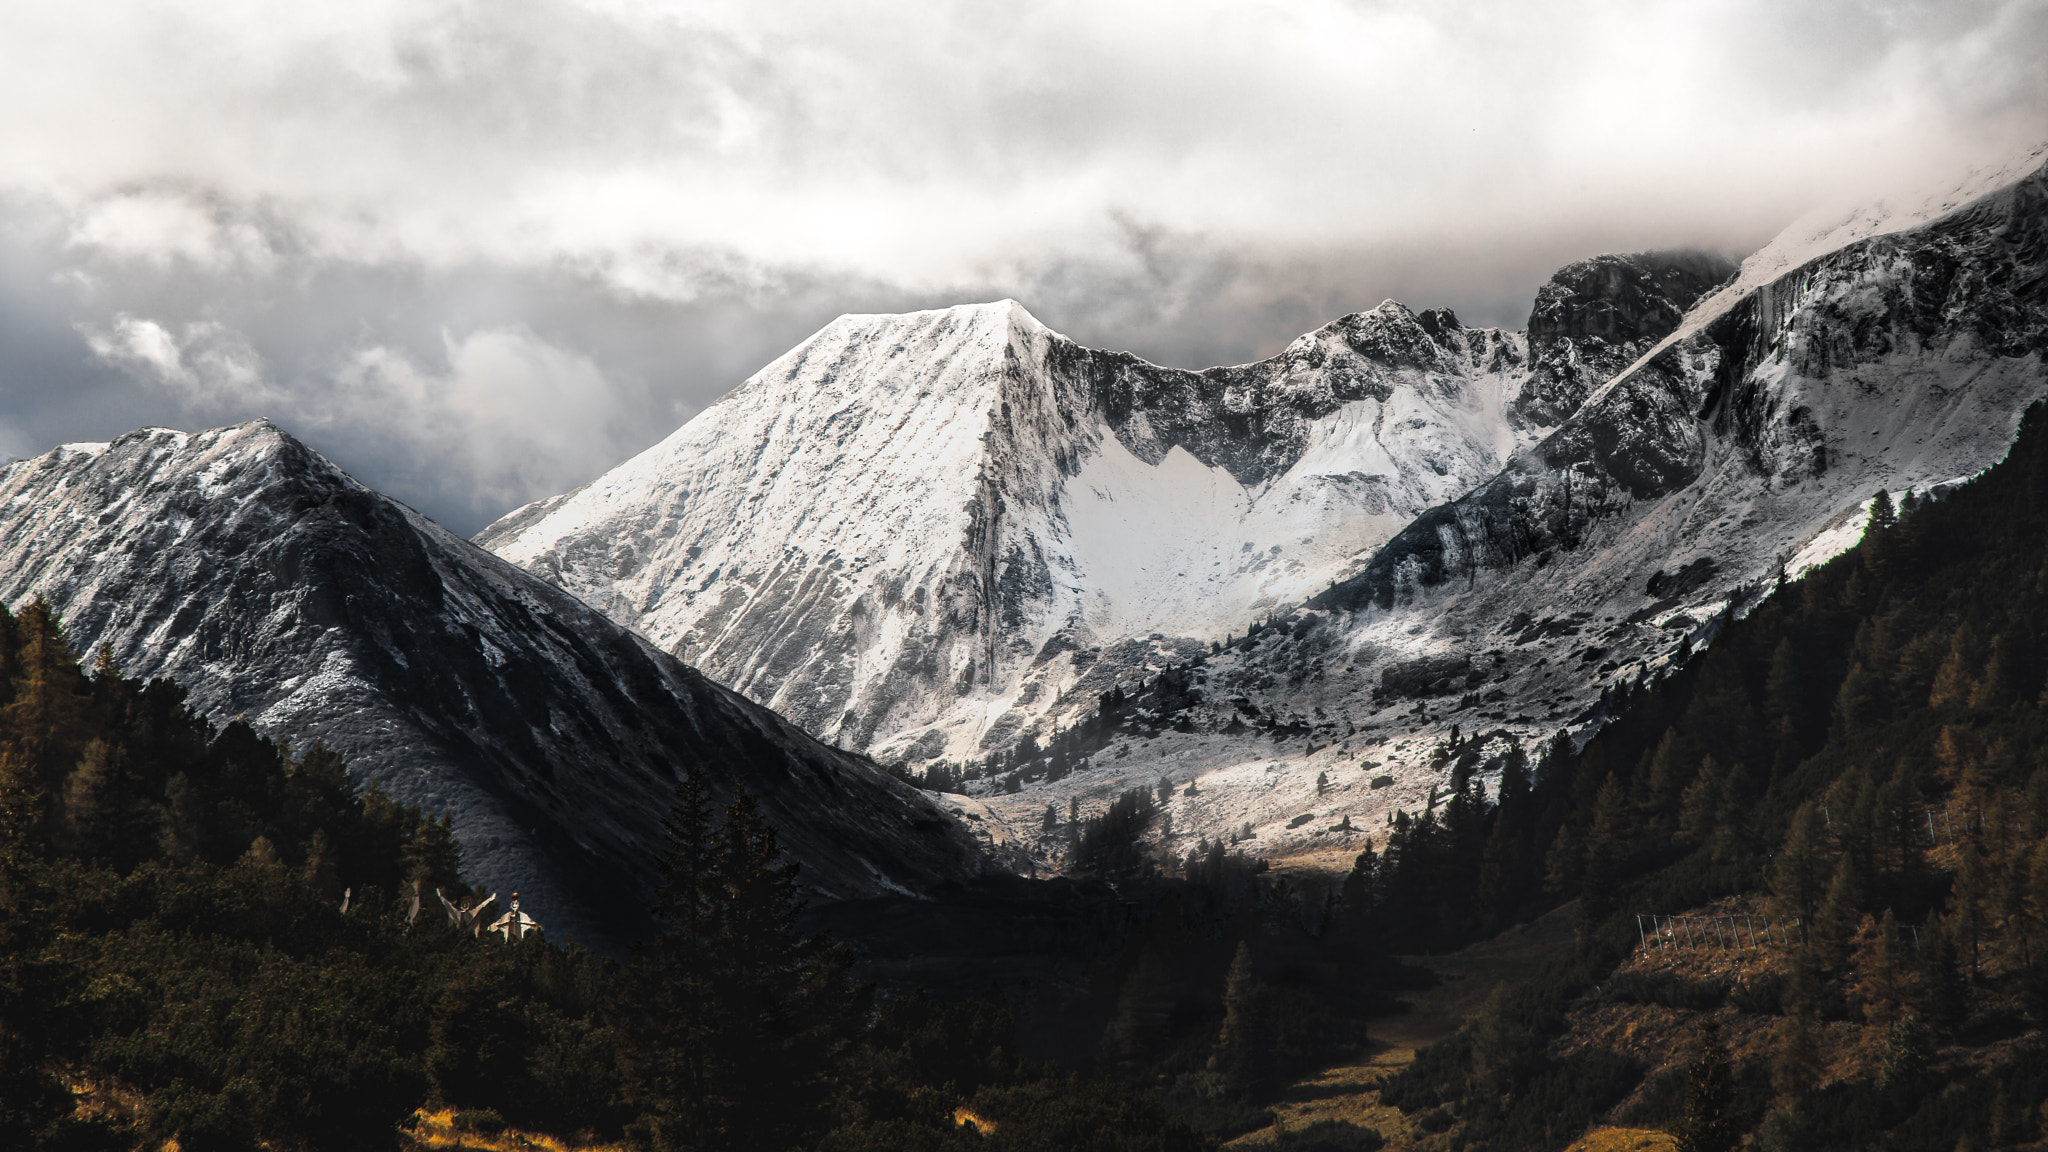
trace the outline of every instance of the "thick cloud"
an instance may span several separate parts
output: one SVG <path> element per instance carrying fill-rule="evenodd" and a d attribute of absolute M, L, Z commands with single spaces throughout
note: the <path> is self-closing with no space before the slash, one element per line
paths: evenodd
<path fill-rule="evenodd" d="M 1294 0 L 1284 4 L 636 4 L 539 0 L 285 5 L 209 2 L 9 6 L 0 17 L 0 456 L 157 422 L 196 426 L 270 414 L 365 478 L 465 532 L 514 504 L 574 485 L 659 436 L 833 314 L 1013 296 L 1075 338 L 1189 365 L 1270 354 L 1299 331 L 1387 296 L 1454 307 L 1469 321 L 1520 324 L 1535 286 L 1559 263 L 1598 251 L 1692 244 L 1741 254 L 1810 204 L 1933 180 L 2048 134 L 2048 3 L 2034 2 L 1660 4 Z"/>

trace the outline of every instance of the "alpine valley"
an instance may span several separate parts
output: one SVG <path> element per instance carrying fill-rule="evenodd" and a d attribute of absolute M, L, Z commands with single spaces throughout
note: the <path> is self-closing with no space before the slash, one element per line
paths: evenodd
<path fill-rule="evenodd" d="M 516 510 L 467 543 L 362 486 L 266 421 L 193 435 L 147 428 L 107 444 L 69 445 L 0 470 L 0 596 L 47 598 L 83 651 L 106 647 L 127 673 L 177 678 L 203 714 L 302 742 L 323 740 L 398 798 L 452 815 L 477 878 L 525 894 L 543 920 L 595 941 L 630 937 L 652 879 L 660 810 L 683 762 L 754 787 L 820 897 L 920 892 L 988 872 L 1063 868 L 1069 821 L 1137 785 L 1175 790 L 1163 847 L 1227 837 L 1267 857 L 1345 863 L 1395 811 L 1428 807 L 1452 732 L 1505 747 L 1598 729 L 1616 689 L 1667 669 L 1774 586 L 1855 542 L 1873 490 L 1937 492 L 2000 458 L 2027 403 L 2046 393 L 2048 180 L 2039 150 L 1927 201 L 1801 222 L 1741 265 L 1694 251 L 1596 257 L 1561 269 L 1537 294 L 1526 333 L 1463 327 L 1451 312 L 1388 303 L 1332 322 L 1258 364 L 1187 372 L 1073 344 L 1009 301 L 902 315 L 841 317 L 650 449 L 578 490 Z"/>
<path fill-rule="evenodd" d="M 1264 362 L 1192 372 L 1076 345 L 1011 301 L 834 321 L 643 454 L 464 540 L 365 486 L 265 419 L 193 434 L 153 427 L 0 466 L 0 1147 L 44 1150 L 485 1148 L 1196 1152 L 1219 1148 L 1423 1152 L 2041 1149 L 2048 1137 L 2048 434 L 2048 147 L 1941 191 L 1802 221 L 1741 263 L 1691 251 L 1596 256 L 1557 271 L 1516 333 L 1393 302 L 1330 322 Z"/>

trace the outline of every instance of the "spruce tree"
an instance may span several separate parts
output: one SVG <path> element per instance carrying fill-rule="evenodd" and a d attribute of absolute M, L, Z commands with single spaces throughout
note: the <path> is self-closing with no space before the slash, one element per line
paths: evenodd
<path fill-rule="evenodd" d="M 857 1025 L 859 1001 L 847 980 L 848 955 L 826 936 L 802 934 L 796 863 L 781 860 L 775 836 L 751 794 L 739 785 L 717 828 L 710 823 L 708 787 L 694 771 L 681 783 L 665 826 L 669 840 L 655 912 L 661 931 L 643 950 L 642 1002 L 626 1006 L 628 1100 L 639 1112 L 636 1135 L 658 1149 L 781 1150 L 812 1140 L 824 1127 L 828 1070 Z"/>
<path fill-rule="evenodd" d="M 1688 1069 L 1686 1104 L 1681 1120 L 1673 1132 L 1679 1152 L 1730 1152 L 1738 1146 L 1741 1136 L 1731 1112 L 1734 1101 L 1733 1078 L 1727 1055 L 1720 1038 L 1718 1025 L 1711 1019 L 1701 1023 L 1702 1053 Z"/>
<path fill-rule="evenodd" d="M 1770 879 L 1775 901 L 1774 915 L 1788 927 L 1793 920 L 1810 928 L 1816 910 L 1825 893 L 1829 875 L 1825 858 L 1825 835 L 1824 822 L 1817 803 L 1810 800 L 1796 811 L 1784 844 L 1773 862 Z"/>
<path fill-rule="evenodd" d="M 1624 792 L 1618 778 L 1609 776 L 1600 788 L 1584 848 L 1585 865 L 1580 888 L 1577 933 L 1582 946 L 1590 943 L 1596 930 L 1614 911 L 1628 842 L 1627 809 Z"/>

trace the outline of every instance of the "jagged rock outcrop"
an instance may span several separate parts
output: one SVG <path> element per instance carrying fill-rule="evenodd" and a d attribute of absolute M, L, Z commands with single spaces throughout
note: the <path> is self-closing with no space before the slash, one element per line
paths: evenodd
<path fill-rule="evenodd" d="M 643 927 L 665 811 L 680 770 L 694 764 L 723 796 L 741 781 L 755 793 L 814 894 L 850 897 L 929 889 L 979 873 L 987 860 L 957 820 L 865 760 L 821 745 L 773 713 L 719 686 L 578 601 L 362 486 L 271 424 L 260 421 L 198 434 L 146 428 L 106 444 L 68 446 L 0 469 L 0 596 L 13 606 L 41 594 L 62 614 L 73 640 L 88 651 L 105 643 L 128 675 L 175 678 L 216 722 L 244 715 L 256 729 L 303 746 L 320 739 L 347 757 L 353 773 L 430 812 L 452 811 L 468 874 L 508 895 L 515 889 L 552 934 L 616 946 Z"/>
<path fill-rule="evenodd" d="M 1363 572 L 1310 601 L 1315 607 L 1387 609 L 1404 597 L 1488 570 L 1582 548 L 1604 522 L 1701 484 L 1763 498 L 1804 491 L 1825 517 L 1839 511 L 1828 498 L 1853 476 L 1846 495 L 1941 480 L 1978 470 L 1999 457 L 2039 376 L 2048 336 L 2048 177 L 2039 171 L 1920 228 L 1865 238 L 1719 299 L 1690 320 L 1688 331 L 1615 380 L 1564 425 L 1469 495 L 1420 516 L 1378 552 Z"/>
<path fill-rule="evenodd" d="M 1556 426 L 1576 411 L 1593 389 L 1625 368 L 1678 327 L 1693 303 L 1734 276 L 1736 264 L 1716 254 L 1692 251 L 1599 256 L 1564 267 L 1538 290 L 1526 329 L 1532 353 L 1530 379 L 1523 389 L 1514 415 L 1540 426 Z"/>

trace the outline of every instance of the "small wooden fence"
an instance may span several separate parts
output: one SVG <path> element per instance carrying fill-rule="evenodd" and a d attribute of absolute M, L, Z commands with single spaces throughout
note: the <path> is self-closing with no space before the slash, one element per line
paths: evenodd
<path fill-rule="evenodd" d="M 1784 945 L 1792 940 L 1789 933 L 1798 926 L 1762 915 L 1742 914 L 1716 915 L 1679 915 L 1637 914 L 1639 941 L 1644 948 L 1757 948 L 1772 944 Z"/>
<path fill-rule="evenodd" d="M 1803 938 L 1804 931 L 1798 919 L 1787 921 L 1759 914 L 1686 915 L 1636 914 L 1640 946 L 1645 949 L 1694 948 L 1759 948 L 1772 945 L 1785 946 Z M 1902 943 L 1909 942 L 1917 955 L 1921 945 L 1921 925 L 1898 925 L 1898 938 Z"/>

